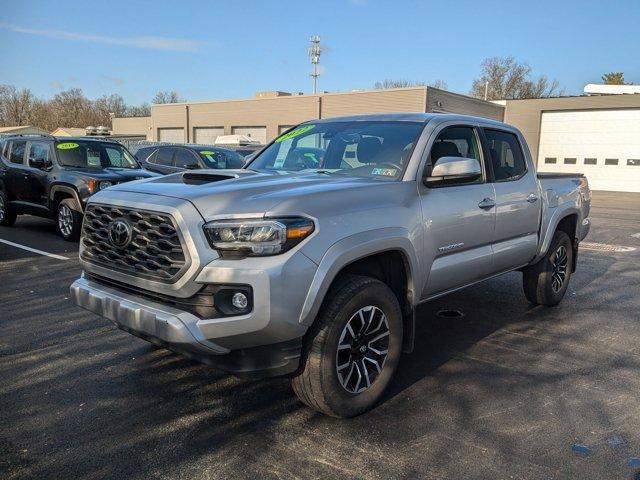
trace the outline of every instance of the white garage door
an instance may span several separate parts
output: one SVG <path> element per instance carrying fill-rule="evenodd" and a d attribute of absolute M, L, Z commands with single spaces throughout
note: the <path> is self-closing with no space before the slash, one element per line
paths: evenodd
<path fill-rule="evenodd" d="M 232 133 L 238 135 L 245 135 L 251 138 L 251 139 L 259 141 L 262 144 L 266 144 L 266 127 L 232 127 Z"/>
<path fill-rule="evenodd" d="M 215 141 L 218 136 L 224 135 L 224 127 L 194 127 L 194 143 L 199 144 L 204 144 L 213 145 Z"/>
<path fill-rule="evenodd" d="M 640 109 L 614 110 L 542 112 L 538 166 L 538 170 L 544 172 L 577 172 L 586 174 L 592 189 L 597 190 L 640 192 Z"/>
<path fill-rule="evenodd" d="M 158 137 L 159 141 L 163 142 L 174 143 L 182 143 L 185 141 L 183 128 L 158 128 Z"/>

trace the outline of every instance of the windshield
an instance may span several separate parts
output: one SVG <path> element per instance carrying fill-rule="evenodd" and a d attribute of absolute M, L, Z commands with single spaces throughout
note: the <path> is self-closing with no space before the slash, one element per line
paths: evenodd
<path fill-rule="evenodd" d="M 214 148 L 206 148 L 198 151 L 198 153 L 204 161 L 208 168 L 217 169 L 228 169 L 241 168 L 244 164 L 243 157 L 234 151 L 230 150 L 225 150 Z"/>
<path fill-rule="evenodd" d="M 75 140 L 73 141 L 56 141 L 55 146 L 58 159 L 61 165 L 78 168 L 119 168 L 134 169 L 139 168 L 138 164 L 132 155 L 122 146 L 114 143 L 94 141 L 87 141 Z"/>
<path fill-rule="evenodd" d="M 395 180 L 401 177 L 424 123 L 416 122 L 358 122 L 328 122 L 303 124 L 279 137 L 248 165 L 249 169 L 262 172 L 283 174 L 308 170 L 334 174 L 345 174 L 387 180 Z"/>

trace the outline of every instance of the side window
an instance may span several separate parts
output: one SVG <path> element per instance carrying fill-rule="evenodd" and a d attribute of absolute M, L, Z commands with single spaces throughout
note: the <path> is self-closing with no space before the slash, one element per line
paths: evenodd
<path fill-rule="evenodd" d="M 154 163 L 165 166 L 172 166 L 173 162 L 173 158 L 174 148 L 160 148 L 157 152 Z"/>
<path fill-rule="evenodd" d="M 433 167 L 440 158 L 447 157 L 453 157 L 470 158 L 478 160 L 482 167 L 482 162 L 480 154 L 480 146 L 479 139 L 474 128 L 465 126 L 455 126 L 443 129 L 438 135 L 431 148 L 425 173 L 426 177 L 430 176 Z M 484 180 L 482 175 L 477 180 L 461 182 L 465 184 L 482 183 Z M 448 185 L 461 184 L 460 182 L 455 182 Z"/>
<path fill-rule="evenodd" d="M 189 150 L 184 148 L 177 148 L 176 150 L 175 159 L 174 163 L 176 167 L 183 168 L 198 168 L 199 164 L 193 153 Z"/>
<path fill-rule="evenodd" d="M 9 158 L 10 162 L 16 164 L 23 164 L 24 157 L 26 148 L 26 141 L 12 141 L 12 145 Z"/>
<path fill-rule="evenodd" d="M 159 150 L 154 150 L 146 159 L 147 162 L 152 163 L 157 163 L 156 160 Z M 144 155 L 145 157 L 145 153 L 136 153 L 136 157 L 139 161 L 143 161 L 145 160 Z"/>
<path fill-rule="evenodd" d="M 50 151 L 49 144 L 42 142 L 31 142 L 29 147 L 28 160 L 30 166 L 38 168 L 43 168 L 41 167 L 49 163 L 50 163 Z"/>
<path fill-rule="evenodd" d="M 517 137 L 512 133 L 502 131 L 485 129 L 485 131 L 495 179 L 498 182 L 515 180 L 521 177 L 527 170 L 523 152 Z"/>
<path fill-rule="evenodd" d="M 9 141 L 5 141 L 3 144 L 2 149 L 2 155 L 5 159 L 9 160 L 10 143 Z"/>

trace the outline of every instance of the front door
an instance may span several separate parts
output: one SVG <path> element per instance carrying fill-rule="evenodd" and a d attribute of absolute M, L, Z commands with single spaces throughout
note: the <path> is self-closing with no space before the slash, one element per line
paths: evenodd
<path fill-rule="evenodd" d="M 48 142 L 29 141 L 27 151 L 27 164 L 28 180 L 25 185 L 24 200 L 41 205 L 46 205 L 47 200 L 46 189 L 48 170 L 50 170 L 52 165 L 52 160 L 50 146 Z"/>
<path fill-rule="evenodd" d="M 494 232 L 495 216 L 495 195 L 493 185 L 488 182 L 478 131 L 474 126 L 455 125 L 446 127 L 438 133 L 431 147 L 424 176 L 429 174 L 431 167 L 441 157 L 460 157 L 477 159 L 481 163 L 483 174 L 479 179 L 470 183 L 449 184 L 431 188 L 419 182 L 425 234 L 425 240 L 423 256 L 425 266 L 431 272 L 422 293 L 423 299 L 428 298 L 482 279 L 492 272 L 492 251 L 491 244 Z"/>

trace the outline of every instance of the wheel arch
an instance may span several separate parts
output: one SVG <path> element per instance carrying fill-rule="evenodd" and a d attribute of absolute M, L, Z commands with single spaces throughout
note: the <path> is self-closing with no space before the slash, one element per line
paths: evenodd
<path fill-rule="evenodd" d="M 580 211 L 574 207 L 569 207 L 564 209 L 560 209 L 555 212 L 548 224 L 540 243 L 540 247 L 537 255 L 532 263 L 539 261 L 547 252 L 551 244 L 555 232 L 560 230 L 566 233 L 570 238 L 574 252 L 572 264 L 572 271 L 575 271 L 576 267 L 578 246 L 577 231 L 578 233 L 578 223 L 580 220 Z"/>
<path fill-rule="evenodd" d="M 56 214 L 57 205 L 65 198 L 71 198 L 75 200 L 80 208 L 80 212 L 82 213 L 82 205 L 78 191 L 74 187 L 66 185 L 58 184 L 52 186 L 49 193 L 49 205 L 53 216 L 57 215 Z"/>
<path fill-rule="evenodd" d="M 308 326 L 312 325 L 330 288 L 342 274 L 359 274 L 376 278 L 389 286 L 397 297 L 402 309 L 405 334 L 403 349 L 410 352 L 413 347 L 414 315 L 417 288 L 416 281 L 419 277 L 419 265 L 417 255 L 405 229 L 397 228 L 387 228 L 361 233 L 341 240 L 328 249 L 322 259 L 311 284 L 298 322 Z"/>

